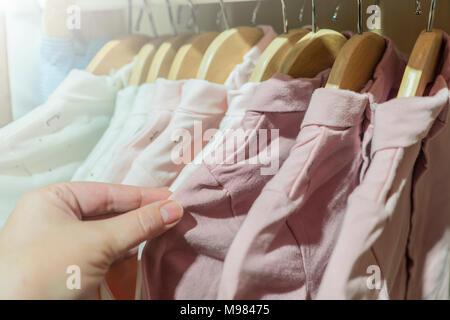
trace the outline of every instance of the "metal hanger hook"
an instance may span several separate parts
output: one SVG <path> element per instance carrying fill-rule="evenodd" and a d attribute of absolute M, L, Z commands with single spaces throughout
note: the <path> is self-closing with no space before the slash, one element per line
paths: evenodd
<path fill-rule="evenodd" d="M 254 27 L 256 24 L 257 15 L 261 6 L 261 5 L 264 0 L 257 0 L 257 4 L 256 4 L 252 14 L 252 15 L 251 23 Z"/>
<path fill-rule="evenodd" d="M 196 8 L 192 1 L 193 0 L 187 0 L 189 6 L 191 11 L 191 15 L 190 20 L 188 23 L 188 27 L 190 27 L 193 25 L 195 28 L 195 33 L 198 34 L 199 34 L 200 30 L 199 24 L 198 24 Z"/>
<path fill-rule="evenodd" d="M 316 11 L 316 7 L 315 0 L 312 0 L 312 32 L 315 33 L 318 31 Z"/>
<path fill-rule="evenodd" d="M 436 0 L 432 0 L 430 5 L 430 9 L 429 14 L 427 28 L 427 32 L 431 32 L 433 28 L 435 15 L 436 5 Z"/>
<path fill-rule="evenodd" d="M 147 14 L 147 16 L 153 32 L 154 36 L 154 37 L 158 37 L 158 33 L 156 27 L 155 20 L 154 22 L 153 12 L 151 9 L 151 7 L 147 0 L 143 0 L 145 7 L 142 12 L 143 15 L 144 10 Z"/>
<path fill-rule="evenodd" d="M 283 25 L 283 31 L 284 33 L 288 33 L 289 29 L 289 27 L 287 15 L 287 9 L 286 5 L 285 0 L 280 0 L 281 2 L 282 13 Z"/>
<path fill-rule="evenodd" d="M 225 27 L 227 30 L 230 29 L 230 25 L 227 13 L 225 8 L 224 1 L 225 0 L 219 0 L 220 4 L 221 13 L 223 18 L 224 24 L 225 22 Z"/>
<path fill-rule="evenodd" d="M 419 0 L 417 0 L 415 1 L 416 5 L 415 14 L 418 15 L 422 15 L 422 11 L 423 13 L 422 8 L 421 1 Z"/>
<path fill-rule="evenodd" d="M 358 34 L 362 34 L 363 32 L 363 15 L 362 0 L 357 0 L 358 8 L 358 24 L 357 26 Z"/>
<path fill-rule="evenodd" d="M 299 23 L 302 24 L 303 22 L 304 12 L 306 1 L 307 0 L 303 0 L 302 5 L 301 5 L 299 13 L 298 18 Z"/>
<path fill-rule="evenodd" d="M 133 5 L 132 0 L 128 0 L 128 33 L 129 35 L 133 33 Z"/>
<path fill-rule="evenodd" d="M 334 15 L 333 13 L 332 19 L 333 21 L 337 21 L 338 19 L 340 9 L 342 0 L 337 0 L 337 4 L 335 8 Z"/>
<path fill-rule="evenodd" d="M 173 13 L 173 9 L 172 4 L 170 0 L 166 0 L 166 2 L 168 10 L 169 17 L 170 23 L 171 24 L 175 35 L 178 35 L 178 31 L 176 25 Z"/>

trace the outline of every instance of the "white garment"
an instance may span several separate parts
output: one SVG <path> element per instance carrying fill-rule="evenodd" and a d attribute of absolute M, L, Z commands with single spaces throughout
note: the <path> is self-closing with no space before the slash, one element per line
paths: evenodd
<path fill-rule="evenodd" d="M 174 154 L 178 145 L 180 154 L 189 154 L 194 156 L 200 152 L 204 145 L 202 133 L 211 128 L 217 128 L 227 109 L 226 95 L 227 91 L 224 86 L 197 79 L 190 79 L 183 85 L 182 90 L 181 102 L 175 110 L 170 123 L 161 134 L 140 153 L 133 163 L 122 183 L 128 185 L 147 187 L 156 187 L 169 186 L 184 166 L 183 162 L 178 163 Z M 188 158 L 188 162 L 193 160 Z"/>
<path fill-rule="evenodd" d="M 244 118 L 247 107 L 253 98 L 255 90 L 260 84 L 260 83 L 251 82 L 246 84 L 237 90 L 232 90 L 228 92 L 228 109 L 220 124 L 218 129 L 220 134 L 216 134 L 196 157 L 193 161 L 185 166 L 177 178 L 170 187 L 170 191 L 174 192 L 189 179 L 192 174 L 199 168 L 203 161 L 204 157 L 211 154 L 224 140 L 219 137 L 224 137 L 227 133 L 227 131 L 239 128 L 242 120 Z"/>
<path fill-rule="evenodd" d="M 130 113 L 139 87 L 134 86 L 130 86 L 118 92 L 116 100 L 116 104 L 114 114 L 107 129 L 95 147 L 84 162 L 78 169 L 72 178 L 72 181 L 97 181 L 99 176 L 103 173 L 104 168 L 109 162 L 108 155 L 121 133 Z"/>
<path fill-rule="evenodd" d="M 157 79 L 154 85 L 154 98 L 149 100 L 148 118 L 147 116 L 141 130 L 135 133 L 132 137 L 125 141 L 115 148 L 110 163 L 100 178 L 98 182 L 118 183 L 122 182 L 136 157 L 164 131 L 171 121 L 175 108 L 179 105 L 181 97 L 181 90 L 186 80 L 172 81 L 164 79 Z"/>
<path fill-rule="evenodd" d="M 226 86 L 231 89 L 237 89 L 241 87 L 246 83 L 247 83 L 257 64 L 259 58 L 272 41 L 278 36 L 271 26 L 258 26 L 265 33 L 258 43 L 247 52 L 244 56 L 243 62 L 236 66 L 226 80 L 225 85 Z"/>
<path fill-rule="evenodd" d="M 13 119 L 17 119 L 30 111 L 40 104 L 39 93 L 39 76 L 40 56 L 39 56 L 41 40 L 41 11 L 35 0 L 16 0 L 12 1 L 5 1 L 6 9 L 5 16 L 7 43 L 8 66 L 10 79 L 11 101 L 12 114 Z"/>
<path fill-rule="evenodd" d="M 109 123 L 113 112 L 117 93 L 127 82 L 133 64 L 128 64 L 113 76 L 96 76 L 84 71 L 74 70 L 50 97 L 46 103 L 36 108 L 18 120 L 0 130 L 0 206 L 2 210 L 0 217 L 0 228 L 4 224 L 20 196 L 30 190 L 58 182 L 69 181 L 77 168 L 85 159 L 102 135 Z"/>

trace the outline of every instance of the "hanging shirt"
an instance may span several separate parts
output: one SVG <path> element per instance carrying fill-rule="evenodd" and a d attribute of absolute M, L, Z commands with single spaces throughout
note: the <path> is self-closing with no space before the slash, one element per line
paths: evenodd
<path fill-rule="evenodd" d="M 74 70 L 51 96 L 47 102 L 21 118 L 0 130 L 0 152 L 2 156 L 0 160 L 0 203 L 2 210 L 0 225 L 4 223 L 15 206 L 16 202 L 21 195 L 30 190 L 58 182 L 69 181 L 77 168 L 85 159 L 100 138 L 107 127 L 113 112 L 117 93 L 127 82 L 132 67 L 130 63 L 112 76 L 96 76 L 84 71 Z"/>
<path fill-rule="evenodd" d="M 123 184 L 150 187 L 160 187 L 170 185 L 185 165 L 193 160 L 192 157 L 199 153 L 205 144 L 202 133 L 212 128 L 217 128 L 227 109 L 226 97 L 227 91 L 224 86 L 201 80 L 189 80 L 182 87 L 182 98 L 173 115 L 170 123 L 158 137 L 134 160 L 130 170 L 122 181 Z"/>
<path fill-rule="evenodd" d="M 314 89 L 325 85 L 328 71 L 313 79 L 291 79 L 285 75 L 262 83 L 257 89 L 239 129 L 229 133 L 221 147 L 214 152 L 185 184 L 174 193 L 172 199 L 179 202 L 185 209 L 184 218 L 178 225 L 162 236 L 148 243 L 142 257 L 144 280 L 147 298 L 152 299 L 216 299 L 224 258 L 241 224 L 252 204 L 266 183 L 277 171 L 288 155 L 298 133 Z"/>
<path fill-rule="evenodd" d="M 173 115 L 174 110 L 180 104 L 182 88 L 186 80 L 176 81 L 172 81 L 164 79 L 157 79 L 155 85 L 155 96 L 153 101 L 148 100 L 149 108 L 148 115 L 144 127 L 128 141 L 122 145 L 117 147 L 109 164 L 99 179 L 99 182 L 121 183 L 126 176 L 137 156 L 164 131 L 169 124 Z"/>
<path fill-rule="evenodd" d="M 201 127 L 202 132 L 206 132 L 210 129 L 217 129 L 227 109 L 226 97 L 228 90 L 236 90 L 248 80 L 256 65 L 258 59 L 264 50 L 277 35 L 271 26 L 260 26 L 264 34 L 258 43 L 245 55 L 242 63 L 236 66 L 229 76 L 224 85 L 217 84 L 195 79 L 176 81 L 165 80 L 165 86 L 179 86 L 182 97 L 180 95 L 178 105 L 173 104 L 174 110 L 168 120 L 170 124 L 165 123 L 159 126 L 157 131 L 153 130 L 153 124 L 146 127 L 126 148 L 133 151 L 128 153 L 125 157 L 121 155 L 116 158 L 108 168 L 105 181 L 140 186 L 170 186 L 183 168 L 194 159 L 206 144 L 201 135 L 197 135 L 194 131 L 197 123 L 197 128 Z M 185 142 L 177 132 L 185 136 L 189 135 L 194 138 L 191 148 L 185 148 L 180 145 L 178 138 Z M 183 160 L 174 154 L 178 149 L 181 153 Z M 174 93 L 172 99 L 176 100 Z"/>
<path fill-rule="evenodd" d="M 371 163 L 361 184 L 349 198 L 342 229 L 319 290 L 318 298 L 347 299 L 405 299 L 408 275 L 407 247 L 410 231 L 412 186 L 414 165 L 422 147 L 422 141 L 429 133 L 435 121 L 448 102 L 448 92 L 445 82 L 438 80 L 431 97 L 420 97 L 396 99 L 377 106 L 375 113 L 375 124 L 372 145 Z"/>
<path fill-rule="evenodd" d="M 67 76 L 71 70 L 76 69 L 84 70 L 95 56 L 110 39 L 89 39 L 86 44 L 82 44 L 78 41 L 72 38 L 57 38 L 43 37 L 41 42 L 40 59 L 40 103 L 44 103 L 59 85 Z"/>
<path fill-rule="evenodd" d="M 446 105 L 435 121 L 428 135 L 423 141 L 421 151 L 415 165 L 413 180 L 411 232 L 408 242 L 408 277 L 406 299 L 437 299 L 450 300 L 450 198 L 447 191 L 450 190 L 450 152 L 449 143 L 450 139 L 449 106 Z M 441 72 L 436 81 L 434 92 L 442 87 L 450 88 L 450 37 L 444 33 L 444 46 Z"/>
<path fill-rule="evenodd" d="M 386 39 L 386 50 L 374 73 L 373 79 L 368 83 L 361 94 L 345 90 L 331 89 L 316 89 L 302 125 L 302 129 L 288 159 L 278 173 L 266 186 L 253 205 L 230 248 L 225 261 L 219 291 L 219 299 L 315 299 L 321 279 L 339 233 L 344 215 L 347 198 L 359 183 L 361 168 L 367 166 L 368 157 L 363 156 L 366 150 L 366 141 L 372 138 L 372 130 L 368 130 L 366 115 L 371 116 L 370 110 L 372 105 L 383 102 L 395 95 L 399 87 L 405 67 L 405 63 L 396 52 L 390 40 Z"/>
<path fill-rule="evenodd" d="M 101 138 L 83 163 L 77 170 L 72 178 L 72 181 L 97 181 L 104 169 L 109 164 L 108 154 L 124 128 L 125 123 L 131 111 L 138 89 L 136 86 L 130 86 L 118 92 L 116 100 L 116 104 L 114 114 L 108 127 Z"/>
<path fill-rule="evenodd" d="M 186 182 L 195 171 L 199 168 L 202 163 L 203 159 L 213 152 L 223 141 L 222 137 L 230 130 L 237 129 L 244 117 L 247 108 L 253 98 L 255 92 L 260 83 L 251 82 L 244 85 L 239 90 L 229 90 L 227 100 L 228 107 L 227 111 L 220 123 L 218 131 L 211 139 L 201 152 L 197 155 L 193 161 L 186 165 L 177 178 L 171 185 L 170 189 L 173 193 Z"/>

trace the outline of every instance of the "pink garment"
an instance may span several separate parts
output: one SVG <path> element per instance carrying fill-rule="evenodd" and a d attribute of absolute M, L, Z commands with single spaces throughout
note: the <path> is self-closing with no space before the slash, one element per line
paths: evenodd
<path fill-rule="evenodd" d="M 278 170 L 278 166 L 286 159 L 298 133 L 306 110 L 314 90 L 324 85 L 329 71 L 326 71 L 314 79 L 290 79 L 286 76 L 279 76 L 263 83 L 257 87 L 253 102 L 249 107 L 240 127 L 247 135 L 244 141 L 237 144 L 238 148 L 234 149 L 231 143 L 224 146 L 226 157 L 224 162 L 205 161 L 200 168 L 172 197 L 183 205 L 185 212 L 183 220 L 167 233 L 147 244 L 142 259 L 147 299 L 216 299 L 224 260 L 231 244 L 252 204 L 264 186 Z M 224 143 L 231 141 L 227 138 Z"/>
<path fill-rule="evenodd" d="M 361 159 L 361 131 L 365 108 L 369 105 L 369 96 L 335 89 L 317 89 L 314 94 L 302 125 L 302 128 L 287 160 L 279 172 L 266 186 L 253 205 L 245 221 L 233 241 L 225 260 L 219 290 L 219 299 L 309 299 L 315 296 L 325 267 L 340 229 L 343 209 L 348 196 L 358 184 Z"/>
<path fill-rule="evenodd" d="M 413 192 L 413 210 L 411 224 L 411 231 L 408 248 L 409 268 L 409 274 L 407 288 L 407 299 L 441 299 L 450 300 L 450 199 L 449 195 L 450 185 L 450 140 L 449 107 L 448 104 L 441 113 L 431 129 L 429 134 L 424 140 L 420 155 L 414 169 Z M 445 49 L 443 53 L 444 59 L 438 83 L 444 80 L 448 88 L 450 83 L 450 40 L 448 35 L 444 33 L 444 41 Z"/>
<path fill-rule="evenodd" d="M 448 93 L 445 82 L 440 79 L 432 92 L 435 92 L 442 88 L 436 95 L 429 97 L 395 99 L 378 106 L 375 113 L 375 127 L 372 145 L 371 163 L 361 184 L 349 198 L 341 233 L 324 275 L 318 294 L 318 299 L 404 299 L 406 295 L 406 286 L 408 275 L 406 250 L 410 231 L 412 180 L 414 165 L 422 146 L 422 141 L 428 134 L 435 120 L 448 102 Z"/>
<path fill-rule="evenodd" d="M 98 182 L 118 183 L 122 182 L 129 170 L 133 162 L 138 155 L 164 131 L 169 124 L 175 110 L 178 106 L 181 100 L 182 87 L 186 80 L 175 81 L 171 81 L 163 79 L 156 79 L 155 98 L 150 106 L 149 117 L 147 125 L 127 144 L 118 149 L 100 181 Z"/>
<path fill-rule="evenodd" d="M 302 125 L 302 129 L 288 159 L 275 177 L 269 182 L 253 205 L 246 219 L 233 242 L 225 261 L 219 291 L 219 299 L 312 299 L 316 296 L 326 266 L 339 233 L 348 196 L 359 183 L 362 164 L 366 167 L 367 156 L 363 156 L 373 133 L 363 123 L 365 119 L 364 114 L 370 115 L 370 104 L 383 102 L 398 91 L 405 64 L 395 51 L 392 44 L 388 39 L 387 49 L 374 74 L 373 78 L 366 86 L 363 95 L 349 91 L 332 89 L 317 89 L 314 94 Z M 364 133 L 364 140 L 362 144 L 361 137 Z"/>

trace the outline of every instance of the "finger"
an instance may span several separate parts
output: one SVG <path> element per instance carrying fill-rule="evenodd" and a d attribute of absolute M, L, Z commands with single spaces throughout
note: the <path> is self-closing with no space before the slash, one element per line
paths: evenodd
<path fill-rule="evenodd" d="M 81 219 L 103 216 L 107 216 L 113 214 L 120 214 L 134 210 L 154 202 L 167 199 L 172 193 L 166 188 L 157 189 L 151 188 L 143 188 L 131 186 L 107 184 L 103 183 L 91 183 L 76 182 L 72 183 L 67 183 L 57 184 L 47 187 L 46 191 L 56 196 L 57 200 L 61 201 L 68 206 L 70 210 L 74 213 Z"/>
<path fill-rule="evenodd" d="M 104 240 L 108 242 L 107 246 L 111 249 L 114 259 L 118 259 L 124 255 L 129 251 L 144 241 L 152 239 L 160 235 L 174 226 L 179 222 L 183 215 L 183 209 L 178 203 L 171 201 L 161 201 L 113 218 L 101 221 L 89 222 L 96 225 L 100 232 L 108 236 Z"/>

